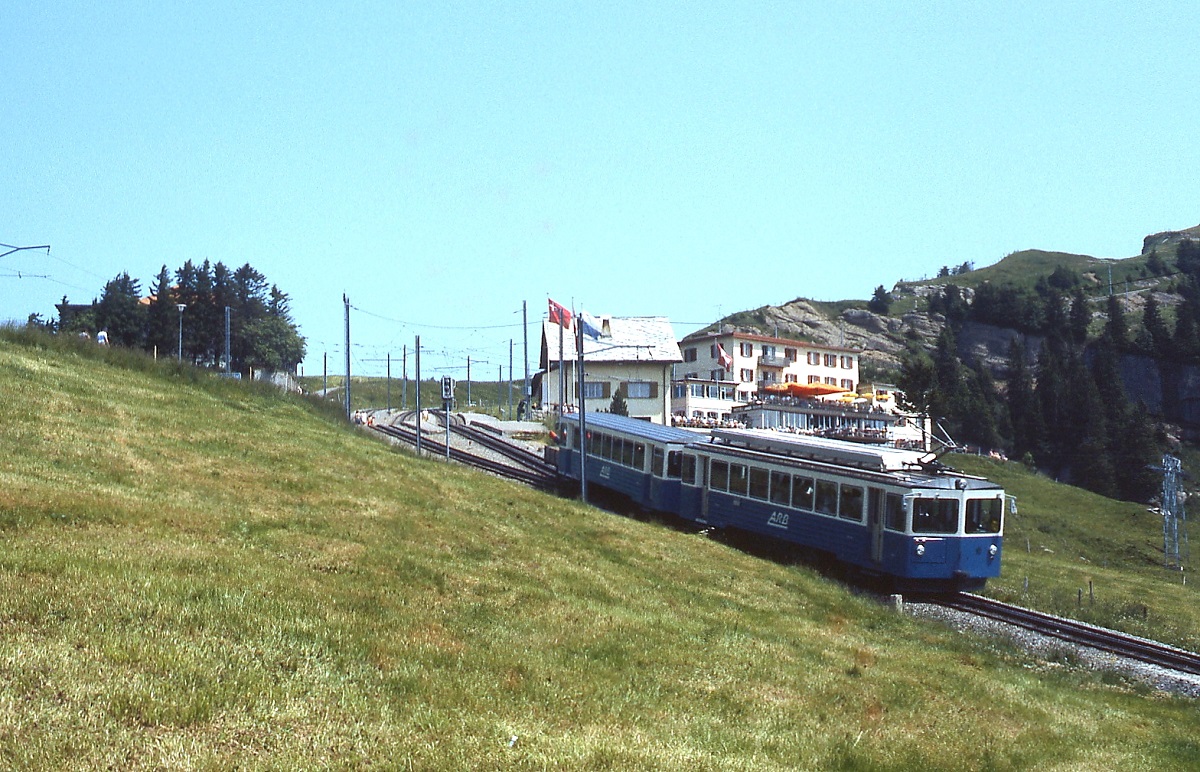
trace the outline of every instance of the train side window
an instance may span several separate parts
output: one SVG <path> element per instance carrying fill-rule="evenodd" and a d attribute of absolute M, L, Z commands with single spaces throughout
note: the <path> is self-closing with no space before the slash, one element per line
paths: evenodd
<path fill-rule="evenodd" d="M 772 471 L 770 477 L 770 499 L 773 503 L 785 506 L 790 506 L 791 502 L 791 483 L 790 476 L 786 473 L 776 471 Z"/>
<path fill-rule="evenodd" d="M 719 490 L 724 491 L 728 489 L 729 470 L 729 466 L 727 462 L 713 460 L 711 464 L 711 482 L 710 487 L 714 490 Z"/>
<path fill-rule="evenodd" d="M 641 468 L 644 464 L 644 447 L 642 450 L 642 458 L 643 462 L 640 467 L 637 462 L 638 456 L 637 452 L 639 443 L 634 442 L 630 440 L 625 440 L 623 446 L 621 461 L 622 464 L 628 467 Z"/>
<path fill-rule="evenodd" d="M 999 533 L 1001 529 L 1003 504 L 1003 498 L 990 498 L 986 499 L 971 499 L 966 502 L 966 520 L 965 533 L 970 534 L 992 534 Z"/>
<path fill-rule="evenodd" d="M 797 476 L 793 478 L 792 498 L 793 506 L 810 511 L 814 509 L 814 494 L 815 488 L 813 478 L 806 478 Z"/>
<path fill-rule="evenodd" d="M 652 475 L 659 477 L 664 477 L 664 449 L 654 446 L 652 454 Z"/>
<path fill-rule="evenodd" d="M 889 530 L 905 532 L 905 516 L 902 497 L 898 494 L 891 493 L 887 493 L 885 501 L 885 527 Z"/>
<path fill-rule="evenodd" d="M 847 485 L 841 485 L 840 489 L 841 493 L 839 507 L 839 518 L 862 522 L 863 516 L 864 493 L 862 487 Z"/>
<path fill-rule="evenodd" d="M 571 428 L 570 438 L 570 447 L 577 449 L 581 448 L 580 439 L 580 429 L 576 426 Z"/>
<path fill-rule="evenodd" d="M 747 496 L 748 478 L 748 470 L 745 465 L 735 464 L 731 464 L 729 478 L 729 492 L 743 496 Z"/>
<path fill-rule="evenodd" d="M 678 451 L 670 451 L 667 457 L 667 478 L 679 479 L 681 476 L 681 467 L 682 453 Z M 693 473 L 694 476 L 694 468 Z"/>
<path fill-rule="evenodd" d="M 765 469 L 756 467 L 750 468 L 749 489 L 749 495 L 753 498 L 767 500 L 769 495 L 769 482 L 770 478 L 769 471 Z"/>
<path fill-rule="evenodd" d="M 603 458 L 607 459 L 611 459 L 612 455 L 612 443 L 613 439 L 611 435 L 603 434 L 598 437 L 599 450 L 598 455 Z"/>
<path fill-rule="evenodd" d="M 695 456 L 687 455 L 683 455 L 681 465 L 681 478 L 683 483 L 693 485 L 696 483 L 696 476 L 697 460 Z"/>
<path fill-rule="evenodd" d="M 944 499 L 916 498 L 913 505 L 913 522 L 912 527 L 914 533 L 951 534 L 956 533 L 958 529 L 958 501 L 954 499 Z"/>
<path fill-rule="evenodd" d="M 816 481 L 816 511 L 822 514 L 832 515 L 837 516 L 838 496 L 838 484 L 835 482 L 821 480 Z"/>

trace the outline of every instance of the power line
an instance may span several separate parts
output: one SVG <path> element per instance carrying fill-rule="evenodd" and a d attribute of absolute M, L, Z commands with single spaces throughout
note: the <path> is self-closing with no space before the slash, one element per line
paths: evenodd
<path fill-rule="evenodd" d="M 357 306 L 350 306 L 353 310 L 382 320 L 419 328 L 466 331 L 496 329 L 505 329 L 520 328 L 522 324 L 490 325 L 451 326 L 445 325 L 436 325 L 397 319 L 374 313 Z"/>

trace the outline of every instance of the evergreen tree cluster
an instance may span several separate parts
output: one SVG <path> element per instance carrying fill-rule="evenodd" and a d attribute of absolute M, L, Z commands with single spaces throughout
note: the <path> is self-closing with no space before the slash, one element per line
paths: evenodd
<path fill-rule="evenodd" d="M 1158 490 L 1158 477 L 1146 467 L 1158 461 L 1162 441 L 1143 404 L 1132 405 L 1121 384 L 1120 357 L 1129 347 L 1129 331 L 1122 307 L 1115 296 L 1109 298 L 1107 323 L 1099 339 L 1088 343 L 1088 302 L 1078 287 L 1063 287 L 1046 281 L 1044 290 L 1038 290 L 1038 328 L 1045 339 L 1033 362 L 1020 337 L 1014 339 L 1008 355 L 1008 383 L 1002 394 L 982 363 L 964 362 L 957 353 L 956 335 L 964 319 L 975 318 L 975 311 L 954 288 L 947 288 L 937 302 L 947 320 L 932 355 L 914 349 L 905 357 L 899 381 L 910 408 L 933 419 L 957 442 L 1000 450 L 1049 472 L 1054 477 L 1104 495 L 1147 502 Z"/>
<path fill-rule="evenodd" d="M 232 271 L 221 262 L 196 264 L 189 260 L 175 271 L 174 278 L 164 264 L 153 284 L 148 302 L 143 302 L 140 282 L 123 272 L 106 284 L 102 296 L 83 312 L 61 320 L 56 327 L 63 332 L 96 332 L 106 329 L 110 343 L 156 352 L 160 356 L 178 356 L 199 366 L 220 367 L 224 365 L 225 333 L 225 307 L 230 309 L 230 371 L 248 373 L 251 368 L 266 370 L 293 370 L 305 355 L 305 342 L 291 316 L 289 297 L 249 264 Z M 185 306 L 182 316 L 182 349 L 180 353 L 180 303 Z"/>

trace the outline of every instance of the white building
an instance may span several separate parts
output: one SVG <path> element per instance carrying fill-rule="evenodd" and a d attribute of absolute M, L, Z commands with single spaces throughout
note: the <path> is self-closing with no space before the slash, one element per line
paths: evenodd
<path fill-rule="evenodd" d="M 739 332 L 699 332 L 685 337 L 679 344 L 683 361 L 676 369 L 671 410 L 677 417 L 727 419 L 733 407 L 748 404 L 774 384 L 821 384 L 847 391 L 858 389 L 860 350 L 820 345 L 814 343 Z"/>
<path fill-rule="evenodd" d="M 599 316 L 600 333 L 599 337 L 583 336 L 584 380 L 584 404 L 589 412 L 609 410 L 614 393 L 620 388 L 625 398 L 629 416 L 664 424 L 670 414 L 670 390 L 672 367 L 682 360 L 671 324 L 665 317 L 613 317 Z M 565 330 L 560 360 L 560 325 L 544 320 L 539 364 L 541 369 L 540 399 L 543 411 L 579 410 L 579 394 L 575 326 Z"/>

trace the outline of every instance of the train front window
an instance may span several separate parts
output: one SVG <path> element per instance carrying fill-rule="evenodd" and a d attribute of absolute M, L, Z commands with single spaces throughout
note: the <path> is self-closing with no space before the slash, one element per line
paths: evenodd
<path fill-rule="evenodd" d="M 965 530 L 966 534 L 996 534 L 1001 532 L 1003 503 L 1002 497 L 982 499 L 971 499 L 967 501 Z"/>
<path fill-rule="evenodd" d="M 944 499 L 918 498 L 913 501 L 913 519 L 912 528 L 914 533 L 939 534 L 952 534 L 958 532 L 958 501 L 954 499 Z"/>

